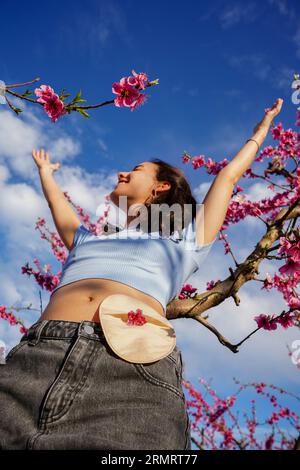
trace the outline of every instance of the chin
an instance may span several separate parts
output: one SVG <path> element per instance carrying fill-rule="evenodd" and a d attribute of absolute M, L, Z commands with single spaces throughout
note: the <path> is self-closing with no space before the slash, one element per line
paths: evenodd
<path fill-rule="evenodd" d="M 122 196 L 128 196 L 127 191 L 122 188 L 119 187 L 112 191 L 109 195 L 110 198 L 115 205 L 119 205 L 119 197 Z"/>

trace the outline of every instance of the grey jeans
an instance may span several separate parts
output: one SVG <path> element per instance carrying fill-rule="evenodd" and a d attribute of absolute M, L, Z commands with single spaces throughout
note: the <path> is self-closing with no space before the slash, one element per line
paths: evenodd
<path fill-rule="evenodd" d="M 56 320 L 39 320 L 23 335 L 20 342 L 8 353 L 5 364 L 0 364 L 0 449 L 56 449 L 133 450 L 191 450 L 190 423 L 181 382 L 183 367 L 181 351 L 176 347 L 170 355 L 158 361 L 147 364 L 130 363 L 117 356 L 108 345 L 99 323 L 88 321 L 75 322 Z"/>

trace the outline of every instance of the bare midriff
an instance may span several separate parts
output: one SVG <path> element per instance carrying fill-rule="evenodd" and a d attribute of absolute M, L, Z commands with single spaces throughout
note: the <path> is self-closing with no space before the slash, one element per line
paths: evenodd
<path fill-rule="evenodd" d="M 100 323 L 98 309 L 103 300 L 108 296 L 114 294 L 121 294 L 130 295 L 139 300 L 143 301 L 160 313 L 161 315 L 165 316 L 164 308 L 160 302 L 151 296 L 139 290 L 125 284 L 107 279 L 83 279 L 66 285 L 59 288 L 53 293 L 47 306 L 41 315 L 40 320 L 59 320 L 80 322 L 86 320 Z"/>

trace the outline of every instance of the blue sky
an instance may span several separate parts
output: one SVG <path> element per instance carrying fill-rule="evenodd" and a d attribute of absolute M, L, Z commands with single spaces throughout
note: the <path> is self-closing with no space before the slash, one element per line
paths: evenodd
<path fill-rule="evenodd" d="M 286 128 L 294 127 L 296 107 L 291 100 L 291 81 L 294 73 L 300 73 L 300 2 L 279 0 L 251 1 L 152 1 L 147 4 L 135 1 L 76 1 L 52 2 L 50 8 L 44 9 L 39 2 L 30 1 L 17 12 L 8 2 L 1 7 L 2 20 L 0 35 L 2 54 L 0 78 L 7 84 L 27 81 L 39 76 L 41 80 L 30 89 L 48 83 L 59 94 L 64 87 L 73 97 L 81 89 L 83 98 L 92 104 L 115 98 L 111 91 L 112 83 L 134 71 L 147 73 L 150 80 L 159 78 L 159 86 L 147 88 L 148 102 L 133 112 L 110 105 L 90 112 L 90 120 L 74 113 L 53 124 L 40 106 L 11 100 L 25 111 L 18 117 L 4 105 L 0 106 L 0 271 L 1 277 L 0 304 L 23 306 L 31 302 L 39 309 L 39 290 L 34 281 L 20 274 L 20 267 L 28 261 L 31 265 L 36 256 L 56 270 L 60 267 L 34 228 L 38 216 L 45 216 L 50 227 L 54 228 L 48 207 L 43 197 L 37 172 L 31 156 L 31 148 L 47 148 L 53 161 L 61 161 L 61 170 L 55 174 L 59 184 L 96 219 L 96 209 L 116 182 L 116 171 L 129 170 L 136 164 L 154 157 L 162 158 L 184 170 L 200 202 L 213 180 L 206 172 L 181 163 L 181 155 L 185 149 L 192 155 L 204 154 L 218 160 L 231 159 L 247 139 L 266 108 L 279 96 L 285 100 L 279 119 Z M 261 331 L 235 355 L 221 346 L 209 332 L 185 319 L 173 321 L 185 363 L 186 377 L 196 383 L 198 376 L 211 377 L 217 390 L 225 396 L 235 390 L 232 380 L 233 376 L 249 381 L 255 380 L 272 382 L 295 393 L 299 386 L 299 373 L 288 357 L 286 346 L 299 339 L 299 330 L 293 329 L 271 332 Z M 233 341 L 238 341 L 255 327 L 254 314 L 279 311 L 285 305 L 276 293 L 262 293 L 253 285 L 247 285 L 240 291 L 241 305 L 237 308 L 230 299 L 210 312 L 210 319 Z M 242 260 L 254 246 L 264 228 L 258 221 L 248 219 L 227 231 L 238 260 Z M 201 292 L 209 280 L 227 277 L 232 261 L 224 255 L 221 243 L 216 242 L 209 264 L 194 277 L 194 284 Z M 257 200 L 270 194 L 263 184 L 240 181 L 247 195 Z M 20 334 L 2 322 L 0 326 L 0 338 L 6 340 L 9 348 L 19 341 Z M 38 318 L 38 312 L 22 312 L 28 326 Z M 276 264 L 265 261 L 260 272 L 275 272 Z M 49 299 L 48 292 L 42 292 L 44 309 Z M 269 136 L 264 145 L 273 143 Z"/>

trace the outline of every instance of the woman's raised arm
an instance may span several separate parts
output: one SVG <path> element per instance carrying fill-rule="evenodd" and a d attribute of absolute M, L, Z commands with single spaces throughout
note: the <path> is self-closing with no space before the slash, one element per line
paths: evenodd
<path fill-rule="evenodd" d="M 73 244 L 75 233 L 81 222 L 56 182 L 53 176 L 53 172 L 58 170 L 61 164 L 57 163 L 51 163 L 48 154 L 42 149 L 40 152 L 33 149 L 32 156 L 38 168 L 43 192 L 50 208 L 55 225 L 60 237 L 68 250 L 70 250 Z"/>
<path fill-rule="evenodd" d="M 251 139 L 241 149 L 236 155 L 218 174 L 215 178 L 202 203 L 200 216 L 196 218 L 196 236 L 198 244 L 207 244 L 214 240 L 222 226 L 228 209 L 232 194 L 235 185 L 248 168 L 249 169 L 256 156 L 258 150 L 264 141 L 267 135 L 273 119 L 280 112 L 283 102 L 282 98 L 278 98 L 262 119 L 255 127 Z"/>

